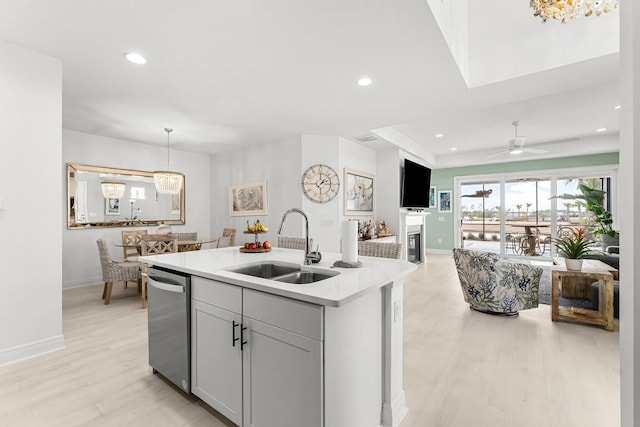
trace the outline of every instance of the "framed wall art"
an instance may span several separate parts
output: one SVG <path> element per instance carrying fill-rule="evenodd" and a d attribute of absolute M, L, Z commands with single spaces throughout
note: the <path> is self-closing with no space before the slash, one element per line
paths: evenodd
<path fill-rule="evenodd" d="M 110 216 L 116 216 L 120 215 L 120 199 L 116 198 L 109 198 L 105 199 L 105 215 Z"/>
<path fill-rule="evenodd" d="M 374 191 L 374 176 L 364 173 L 344 168 L 344 215 L 374 215 L 375 206 Z"/>
<path fill-rule="evenodd" d="M 446 190 L 444 191 L 438 191 L 438 212 L 445 213 L 452 213 L 452 190 Z"/>
<path fill-rule="evenodd" d="M 253 182 L 233 185 L 229 186 L 229 216 L 267 215 L 267 180 Z"/>
<path fill-rule="evenodd" d="M 429 196 L 429 208 L 436 208 L 436 194 L 437 194 L 436 190 L 436 186 L 432 186 L 430 187 Z"/>

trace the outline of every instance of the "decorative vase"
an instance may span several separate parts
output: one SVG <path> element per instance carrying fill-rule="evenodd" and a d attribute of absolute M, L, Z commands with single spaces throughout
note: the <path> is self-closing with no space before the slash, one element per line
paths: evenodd
<path fill-rule="evenodd" d="M 565 259 L 565 263 L 567 270 L 581 271 L 583 260 L 581 259 L 571 259 L 567 258 Z"/>

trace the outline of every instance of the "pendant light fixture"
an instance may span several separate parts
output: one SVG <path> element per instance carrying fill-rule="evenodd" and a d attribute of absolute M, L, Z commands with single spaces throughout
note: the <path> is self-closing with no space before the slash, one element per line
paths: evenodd
<path fill-rule="evenodd" d="M 103 197 L 106 199 L 120 199 L 123 195 L 127 186 L 123 183 L 115 182 L 101 182 L 101 186 Z"/>
<path fill-rule="evenodd" d="M 167 170 L 163 171 L 154 171 L 153 174 L 155 185 L 158 192 L 164 194 L 179 194 L 181 189 L 183 180 L 183 175 L 179 173 L 170 171 L 169 162 L 169 143 L 170 133 L 174 130 L 170 128 L 164 128 L 165 132 L 167 132 Z"/>

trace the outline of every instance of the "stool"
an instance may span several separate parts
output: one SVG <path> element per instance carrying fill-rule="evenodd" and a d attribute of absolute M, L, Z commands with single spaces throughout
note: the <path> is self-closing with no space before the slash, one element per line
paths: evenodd
<path fill-rule="evenodd" d="M 598 310 L 599 298 L 599 282 L 595 282 L 591 284 L 591 295 L 592 309 Z M 613 281 L 614 291 L 614 318 L 619 318 L 619 281 L 615 280 Z"/>

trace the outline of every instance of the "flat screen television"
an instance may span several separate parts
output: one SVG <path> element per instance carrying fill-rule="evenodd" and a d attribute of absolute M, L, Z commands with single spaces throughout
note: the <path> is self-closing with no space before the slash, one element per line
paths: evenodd
<path fill-rule="evenodd" d="M 405 208 L 429 208 L 429 197 L 430 187 L 431 169 L 407 159 L 405 159 L 402 171 L 401 198 L 401 206 Z"/>

